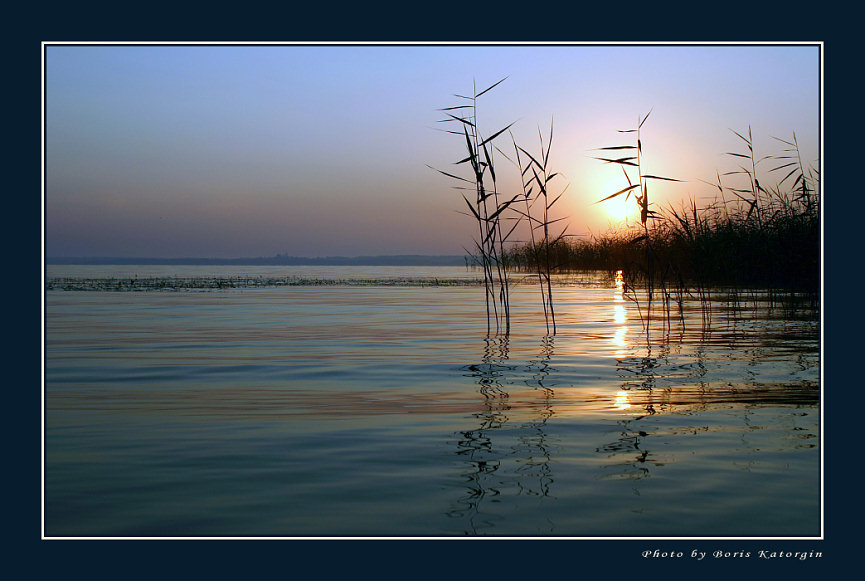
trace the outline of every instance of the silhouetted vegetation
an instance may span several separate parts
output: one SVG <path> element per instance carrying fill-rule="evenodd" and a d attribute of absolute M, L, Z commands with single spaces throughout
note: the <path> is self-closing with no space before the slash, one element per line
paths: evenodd
<path fill-rule="evenodd" d="M 522 194 L 518 197 L 522 203 L 515 206 L 513 210 L 517 215 L 512 231 L 523 220 L 527 220 L 530 239 L 529 248 L 532 252 L 533 271 L 537 274 L 545 319 L 547 335 L 556 335 L 556 322 L 552 288 L 552 276 L 554 269 L 554 258 L 549 252 L 566 237 L 566 228 L 562 229 L 558 235 L 553 234 L 552 226 L 561 219 L 551 219 L 550 211 L 567 189 L 567 184 L 557 195 L 551 190 L 553 179 L 560 175 L 550 169 L 549 156 L 552 145 L 553 128 L 552 121 L 546 145 L 543 135 L 539 132 L 539 154 L 537 158 L 516 143 L 511 134 L 516 160 L 512 160 L 520 171 Z M 505 252 L 502 258 L 509 269 L 511 264 Z"/>
<path fill-rule="evenodd" d="M 581 240 L 551 233 L 551 209 L 565 191 L 553 195 L 549 184 L 558 174 L 549 169 L 552 127 L 547 141 L 540 135 L 540 153 L 533 155 L 513 140 L 514 160 L 492 143 L 513 124 L 484 137 L 477 128 L 477 100 L 505 79 L 469 96 L 455 95 L 469 103 L 444 109 L 448 123 L 458 123 L 459 130 L 449 130 L 463 141 L 468 155 L 455 164 L 471 164 L 472 178 L 436 170 L 460 183 L 456 189 L 475 191 L 471 198 L 461 194 L 479 230 L 467 260 L 484 271 L 488 328 L 506 335 L 510 331 L 509 292 L 509 270 L 537 273 L 548 335 L 556 335 L 551 275 L 558 272 L 589 270 L 622 271 L 625 288 L 633 299 L 647 301 L 646 320 L 650 318 L 654 295 L 657 291 L 668 314 L 673 300 L 681 307 L 685 295 L 697 296 L 705 307 L 714 287 L 807 293 L 816 306 L 820 288 L 820 235 L 819 172 L 803 164 L 795 134 L 790 141 L 774 138 L 784 146 L 780 155 L 758 157 L 749 126 L 746 136 L 733 130 L 746 147 L 741 151 L 726 153 L 740 164 L 736 170 L 717 175 L 717 182 L 707 184 L 717 190 L 714 202 L 701 208 L 693 198 L 678 206 L 659 207 L 650 201 L 649 183 L 677 182 L 681 180 L 652 174 L 644 167 L 642 129 L 652 111 L 638 118 L 635 127 L 618 131 L 634 139 L 597 149 L 597 161 L 620 166 L 625 177 L 621 189 L 594 202 L 599 204 L 624 195 L 626 204 L 632 197 L 639 211 L 639 225 Z M 499 190 L 492 155 L 495 151 L 512 161 L 520 173 L 521 191 L 515 195 Z M 507 245 L 509 237 L 523 220 L 528 222 L 529 241 Z M 765 172 L 760 166 L 767 162 L 774 165 Z M 774 186 L 763 186 L 772 179 L 778 180 Z M 723 184 L 722 175 L 732 183 Z"/>
<path fill-rule="evenodd" d="M 455 163 L 456 165 L 469 164 L 472 170 L 472 178 L 467 178 L 437 169 L 443 175 L 459 181 L 458 190 L 474 191 L 472 195 L 461 194 L 471 215 L 476 221 L 478 232 L 474 242 L 474 251 L 468 253 L 477 257 L 477 262 L 483 271 L 484 279 L 488 335 L 495 328 L 495 334 L 509 334 L 510 328 L 509 280 L 507 270 L 507 264 L 503 259 L 506 241 L 515 228 L 506 229 L 502 214 L 520 197 L 516 195 L 509 198 L 499 194 L 495 169 L 493 141 L 509 129 L 510 124 L 486 137 L 478 127 L 478 99 L 506 79 L 502 79 L 481 91 L 473 90 L 472 96 L 455 95 L 463 104 L 442 109 L 447 117 L 443 122 L 457 124 L 459 129 L 446 131 L 463 138 L 467 156 Z"/>
<path fill-rule="evenodd" d="M 527 221 L 531 242 L 529 247 L 534 251 L 533 269 L 537 274 L 548 336 L 556 334 L 556 325 L 552 289 L 553 260 L 545 251 L 564 239 L 565 231 L 555 236 L 551 228 L 556 221 L 550 217 L 550 211 L 568 187 L 556 194 L 551 189 L 551 183 L 559 174 L 550 169 L 549 158 L 553 133 L 552 122 L 546 142 L 539 129 L 540 149 L 536 156 L 518 144 L 510 133 L 515 159 L 511 159 L 493 141 L 511 128 L 513 123 L 485 138 L 478 129 L 477 100 L 506 79 L 502 79 L 482 91 L 475 90 L 471 96 L 454 95 L 470 103 L 442 109 L 448 117 L 441 122 L 459 124 L 460 129 L 446 131 L 463 138 L 468 156 L 456 162 L 455 165 L 470 164 L 472 171 L 471 179 L 437 169 L 440 173 L 459 182 L 456 190 L 475 190 L 472 199 L 461 193 L 471 216 L 475 219 L 478 229 L 473 250 L 468 252 L 471 263 L 483 270 L 486 295 L 487 331 L 491 334 L 494 325 L 496 335 L 506 335 L 510 332 L 509 269 L 513 263 L 508 259 L 507 241 L 523 220 Z M 513 196 L 501 193 L 498 187 L 493 155 L 497 152 L 515 164 L 520 173 L 521 192 Z"/>
<path fill-rule="evenodd" d="M 749 128 L 748 137 L 735 132 L 746 145 L 747 153 L 729 152 L 730 156 L 747 161 L 737 169 L 722 175 L 745 185 L 724 185 L 720 172 L 713 186 L 717 191 L 715 201 L 701 208 L 693 198 L 677 207 L 656 208 L 649 204 L 644 181 L 628 180 L 628 187 L 602 200 L 639 191 L 634 197 L 642 213 L 639 226 L 606 233 L 587 240 L 560 239 L 541 251 L 530 243 L 512 247 L 505 257 L 512 268 L 531 271 L 539 252 L 551 257 L 555 271 L 593 270 L 622 271 L 631 287 L 698 290 L 708 287 L 756 288 L 810 293 L 816 301 L 820 288 L 820 247 L 819 172 L 802 164 L 795 135 L 791 141 L 777 140 L 787 146 L 782 155 L 756 158 Z M 764 183 L 775 176 L 784 176 L 773 186 L 762 186 L 757 172 L 762 161 L 775 164 L 762 174 Z M 604 161 L 639 167 L 639 162 L 631 156 Z"/>

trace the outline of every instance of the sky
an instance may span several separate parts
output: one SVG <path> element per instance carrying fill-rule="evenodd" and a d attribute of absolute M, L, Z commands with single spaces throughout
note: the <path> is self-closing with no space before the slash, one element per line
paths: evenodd
<path fill-rule="evenodd" d="M 701 206 L 714 199 L 716 175 L 738 170 L 741 160 L 727 153 L 748 151 L 739 135 L 751 133 L 757 158 L 782 154 L 795 133 L 804 164 L 820 168 L 821 68 L 819 45 L 723 44 L 582 45 L 578 44 L 455 45 L 443 44 L 259 45 L 47 44 L 44 53 L 44 217 L 46 257 L 170 257 L 351 256 L 397 254 L 463 254 L 477 228 L 454 181 L 435 169 L 471 178 L 466 164 L 454 165 L 466 156 L 464 137 L 451 134 L 442 109 L 467 103 L 459 97 L 506 79 L 477 100 L 478 128 L 486 137 L 512 124 L 494 143 L 501 149 L 492 153 L 502 195 L 519 193 L 519 174 L 512 162 L 514 142 L 535 156 L 551 136 L 550 167 L 560 175 L 552 182 L 554 195 L 564 191 L 554 214 L 571 237 L 591 237 L 622 226 L 615 204 L 598 200 L 628 185 L 619 167 L 596 160 L 597 148 L 632 143 L 631 129 L 649 113 L 641 129 L 644 172 L 682 181 L 651 183 L 650 198 L 658 207 L 676 207 L 692 197 Z M 777 162 L 768 158 L 758 165 L 761 184 L 775 184 L 786 172 L 768 172 Z M 519 230 L 512 240 L 526 239 Z"/>

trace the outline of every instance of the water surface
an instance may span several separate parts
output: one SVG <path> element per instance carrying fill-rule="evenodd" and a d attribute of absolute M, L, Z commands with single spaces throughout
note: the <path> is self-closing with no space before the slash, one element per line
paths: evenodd
<path fill-rule="evenodd" d="M 559 333 L 548 337 L 536 288 L 524 283 L 514 287 L 511 336 L 487 338 L 482 289 L 473 284 L 478 274 L 458 268 L 282 267 L 107 267 L 48 267 L 45 300 L 45 535 L 50 536 L 275 536 L 450 537 L 454 536 L 679 537 L 819 536 L 820 532 L 820 438 L 819 329 L 815 319 L 770 307 L 760 293 L 731 300 L 718 292 L 711 321 L 705 319 L 697 301 L 686 302 L 684 313 L 643 326 L 644 306 L 625 299 L 613 280 L 603 277 L 569 277 L 555 291 Z M 232 288 L 150 283 L 181 280 L 238 280 Z M 126 289 L 115 286 L 118 279 L 150 280 Z"/>

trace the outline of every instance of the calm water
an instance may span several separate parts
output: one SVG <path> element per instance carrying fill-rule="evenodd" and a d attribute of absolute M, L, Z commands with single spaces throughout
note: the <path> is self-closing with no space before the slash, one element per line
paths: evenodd
<path fill-rule="evenodd" d="M 476 275 L 461 268 L 171 267 L 72 267 L 48 267 L 49 286 L 45 294 L 45 535 L 50 536 L 462 536 L 467 535 L 601 537 L 820 536 L 821 501 L 819 329 L 816 321 L 773 309 L 757 294 L 736 302 L 719 297 L 707 326 L 696 303 L 687 303 L 683 321 L 654 321 L 646 334 L 637 304 L 623 298 L 614 281 L 599 277 L 569 278 L 555 290 L 559 327 L 556 338 L 546 337 L 536 288 L 518 284 L 513 292 L 513 331 L 508 339 L 487 339 L 482 289 L 469 283 Z M 165 280 L 235 280 L 234 289 L 158 283 Z M 130 279 L 139 292 L 116 292 L 118 279 Z M 293 284 L 258 284 L 263 279 Z"/>

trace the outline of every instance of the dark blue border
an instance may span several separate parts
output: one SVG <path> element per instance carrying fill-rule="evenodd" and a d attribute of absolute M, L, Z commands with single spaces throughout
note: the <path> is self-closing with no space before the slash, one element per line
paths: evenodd
<path fill-rule="evenodd" d="M 689 6 L 656 29 L 651 25 L 669 15 L 636 16 L 632 19 L 607 6 L 603 14 L 567 11 L 551 6 L 536 19 L 506 6 L 478 7 L 478 26 L 466 26 L 461 7 L 432 4 L 413 8 L 405 22 L 395 23 L 386 8 L 365 5 L 329 6 L 327 15 L 313 14 L 305 8 L 226 7 L 244 14 L 220 14 L 224 21 L 205 28 L 200 20 L 224 9 L 210 4 L 195 15 L 175 7 L 158 10 L 151 5 L 97 11 L 72 5 L 56 15 L 48 6 L 40 16 L 11 20 L 7 68 L 7 118 L 12 120 L 11 159 L 5 169 L 13 176 L 5 199 L 14 201 L 7 220 L 7 253 L 13 257 L 9 286 L 24 297 L 7 301 L 7 336 L 16 348 L 8 356 L 7 459 L 4 475 L 15 487 L 6 497 L 9 514 L 6 548 L 12 571 L 23 565 L 37 578 L 83 574 L 90 578 L 240 578 L 316 576 L 324 579 L 372 575 L 386 579 L 556 576 L 570 580 L 594 574 L 643 578 L 678 573 L 761 575 L 806 577 L 857 561 L 858 538 L 851 529 L 858 507 L 860 451 L 852 446 L 863 440 L 858 425 L 857 339 L 858 291 L 859 237 L 854 245 L 852 217 L 860 213 L 861 195 L 844 170 L 857 162 L 858 125 L 861 113 L 856 91 L 844 81 L 859 76 L 858 50 L 840 25 L 828 26 L 816 8 L 772 7 L 773 13 L 763 17 L 751 7 Z M 825 209 L 824 417 L 825 483 L 825 541 L 496 541 L 492 540 L 414 541 L 42 541 L 40 528 L 41 356 L 41 241 L 40 150 L 41 40 L 322 40 L 351 39 L 499 40 L 506 38 L 581 40 L 653 40 L 647 29 L 665 38 L 729 40 L 824 40 L 824 176 L 829 175 Z M 664 551 L 820 550 L 823 559 L 768 561 L 734 558 L 699 562 L 687 556 L 680 559 L 645 559 L 640 553 L 657 548 Z M 132 32 L 113 19 L 138 19 Z M 24 21 L 34 22 L 33 30 L 17 30 Z"/>

